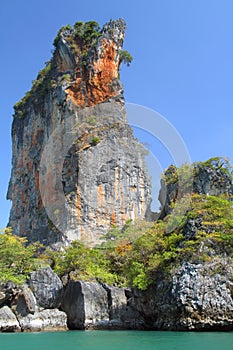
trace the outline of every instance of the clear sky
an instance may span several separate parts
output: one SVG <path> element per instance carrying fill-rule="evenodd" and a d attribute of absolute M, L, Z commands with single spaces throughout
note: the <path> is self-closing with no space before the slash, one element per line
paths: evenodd
<path fill-rule="evenodd" d="M 38 72 L 51 57 L 52 43 L 59 28 L 69 23 L 73 24 L 77 21 L 95 20 L 102 25 L 111 19 L 124 18 L 127 23 L 125 47 L 134 58 L 130 68 L 122 67 L 121 77 L 124 84 L 126 101 L 142 105 L 157 111 L 167 119 L 181 135 L 189 151 L 192 161 L 205 160 L 214 156 L 227 156 L 233 161 L 232 139 L 233 119 L 233 0 L 119 0 L 115 1 L 105 0 L 6 0 L 2 0 L 0 10 L 1 53 L 0 58 L 1 80 L 1 96 L 0 101 L 1 127 L 0 150 L 1 154 L 0 199 L 0 227 L 4 227 L 7 223 L 10 205 L 5 199 L 10 174 L 11 152 L 11 138 L 10 133 L 14 103 L 20 99 L 31 86 L 32 80 L 36 78 Z M 158 144 L 153 151 L 163 166 L 163 152 Z M 146 137 L 148 143 L 154 142 Z"/>

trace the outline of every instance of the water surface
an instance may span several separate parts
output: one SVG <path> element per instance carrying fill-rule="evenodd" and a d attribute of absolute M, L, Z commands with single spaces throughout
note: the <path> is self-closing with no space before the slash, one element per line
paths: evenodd
<path fill-rule="evenodd" d="M 226 333 L 222 332 L 208 332 L 204 333 L 188 332 L 163 332 L 153 331 L 149 332 L 137 331 L 68 331 L 70 332 L 46 333 L 13 333 L 15 334 L 6 333 L 0 334 L 0 350 L 76 350 L 154 350 L 233 350 L 233 332 Z"/>

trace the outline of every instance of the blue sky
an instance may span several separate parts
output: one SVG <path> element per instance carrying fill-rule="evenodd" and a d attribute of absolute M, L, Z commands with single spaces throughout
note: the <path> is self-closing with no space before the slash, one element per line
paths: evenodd
<path fill-rule="evenodd" d="M 1 97 L 0 101 L 1 129 L 0 148 L 1 152 L 0 203 L 0 227 L 4 227 L 8 219 L 10 204 L 5 199 L 10 174 L 11 152 L 11 142 L 10 133 L 14 103 L 20 99 L 30 87 L 38 72 L 51 57 L 52 43 L 59 27 L 79 21 L 95 20 L 102 25 L 110 19 L 124 18 L 127 23 L 125 48 L 135 57 L 130 68 L 122 67 L 121 77 L 124 84 L 126 101 L 142 105 L 157 111 L 167 119 L 181 135 L 189 151 L 192 161 L 205 160 L 214 156 L 227 156 L 233 161 L 232 139 L 233 115 L 233 0 L 146 0 L 142 1 L 76 0 L 39 0 L 3 0 L 1 4 L 0 21 L 1 45 L 0 65 L 1 73 Z M 160 145 L 154 143 L 153 150 L 163 167 L 167 166 L 166 157 Z M 153 140 L 145 135 L 146 141 L 152 144 Z"/>

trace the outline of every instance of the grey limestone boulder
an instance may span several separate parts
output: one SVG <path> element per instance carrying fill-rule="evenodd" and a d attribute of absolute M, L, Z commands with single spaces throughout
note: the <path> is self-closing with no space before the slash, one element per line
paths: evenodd
<path fill-rule="evenodd" d="M 42 308 L 51 309 L 57 308 L 60 306 L 63 293 L 63 286 L 61 281 L 58 276 L 54 273 L 50 267 L 46 267 L 34 272 L 32 272 L 30 276 L 29 285 L 35 296 L 38 303 Z"/>
<path fill-rule="evenodd" d="M 104 287 L 108 294 L 109 314 L 110 320 L 120 320 L 122 316 L 126 311 L 127 305 L 127 299 L 125 294 L 125 290 L 122 288 L 114 287 L 106 285 L 104 285 Z"/>
<path fill-rule="evenodd" d="M 105 328 L 109 323 L 108 300 L 107 291 L 99 284 L 94 282 L 74 281 L 70 280 L 66 288 L 63 299 L 61 307 L 63 311 L 67 314 L 68 320 L 68 327 L 72 329 Z"/>
<path fill-rule="evenodd" d="M 114 286 L 110 286 L 105 284 L 103 286 L 106 291 L 107 291 L 108 299 L 109 323 L 108 328 L 111 329 L 126 329 L 131 328 L 132 323 L 131 320 L 134 316 L 131 312 L 130 308 L 128 306 L 128 300 L 126 296 L 126 290 L 123 288 L 119 288 Z"/>
<path fill-rule="evenodd" d="M 6 282 L 8 283 L 0 283 L 0 306 L 4 304 L 7 300 L 15 296 L 20 290 L 20 288 L 18 286 L 11 282 Z"/>
<path fill-rule="evenodd" d="M 19 323 L 19 325 L 22 331 L 26 332 L 33 331 L 31 332 L 44 331 L 56 331 L 67 330 L 67 317 L 65 313 L 56 309 L 49 309 L 43 310 L 37 303 L 37 301 L 31 289 L 26 285 L 24 285 L 20 293 L 16 296 L 11 304 L 11 308 L 15 315 Z"/>
<path fill-rule="evenodd" d="M 38 311 L 38 306 L 36 300 L 36 299 L 30 288 L 26 285 L 22 288 L 22 291 L 18 294 L 16 296 L 11 304 L 11 308 L 15 314 L 19 317 L 23 317 L 29 314 L 29 313 L 33 314 Z"/>
<path fill-rule="evenodd" d="M 19 315 L 18 318 L 20 326 L 23 332 L 24 331 L 28 332 L 49 331 L 63 331 L 67 330 L 67 317 L 65 313 L 56 309 L 49 309 L 45 310 L 40 311 L 42 312 L 37 312 L 33 314 L 30 314 L 30 313 L 23 317 Z"/>
<path fill-rule="evenodd" d="M 16 317 L 12 311 L 8 306 L 2 306 L 4 307 L 0 308 L 0 331 L 3 332 L 20 332 L 21 330 L 18 321 Z"/>

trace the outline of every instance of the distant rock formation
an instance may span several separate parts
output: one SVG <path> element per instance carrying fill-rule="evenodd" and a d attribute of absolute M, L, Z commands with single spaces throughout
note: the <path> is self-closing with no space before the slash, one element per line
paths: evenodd
<path fill-rule="evenodd" d="M 213 196 L 219 196 L 223 194 L 227 195 L 229 198 L 233 193 L 233 183 L 230 174 L 226 171 L 226 167 L 230 166 L 229 161 L 221 157 L 217 157 L 209 159 L 205 162 L 199 162 L 192 164 L 190 172 L 188 175 L 188 193 L 194 193 Z M 172 206 L 176 201 L 178 195 L 182 197 L 182 185 L 184 190 L 187 185 L 185 182 L 185 175 L 180 174 L 180 178 L 178 175 L 179 169 L 173 165 L 170 165 L 165 171 L 161 180 L 161 186 L 159 194 L 159 199 L 161 203 L 162 210 L 160 214 L 160 218 L 163 218 L 172 211 Z M 182 184 L 183 181 L 184 187 Z"/>
<path fill-rule="evenodd" d="M 15 235 L 26 236 L 30 242 L 39 241 L 45 245 L 61 246 L 77 239 L 93 245 L 99 242 L 101 237 L 114 225 L 123 226 L 128 219 L 144 218 L 150 215 L 151 185 L 140 146 L 133 136 L 133 132 L 127 122 L 124 104 L 123 87 L 119 79 L 119 68 L 122 61 L 122 47 L 124 38 L 125 24 L 123 19 L 110 22 L 99 29 L 96 22 L 77 22 L 74 27 L 68 26 L 61 28 L 54 42 L 55 49 L 52 59 L 39 74 L 31 89 L 22 100 L 16 103 L 12 132 L 13 153 L 12 160 L 12 171 L 7 198 L 12 201 L 9 223 Z"/>

